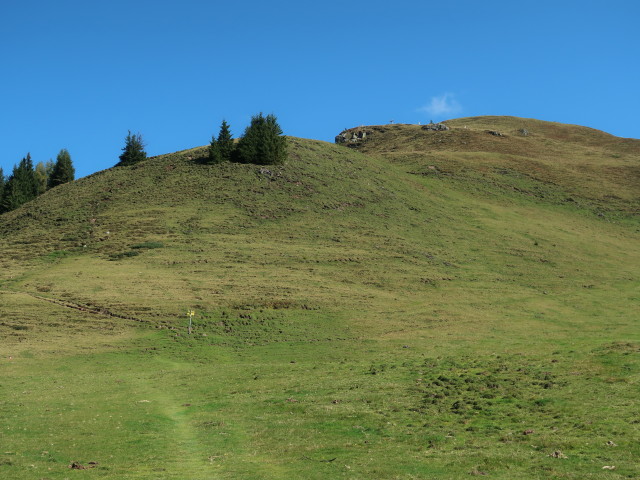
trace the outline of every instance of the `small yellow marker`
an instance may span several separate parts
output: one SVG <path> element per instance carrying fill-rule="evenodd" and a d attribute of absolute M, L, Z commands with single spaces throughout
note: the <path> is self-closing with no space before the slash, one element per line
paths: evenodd
<path fill-rule="evenodd" d="M 189 318 L 188 334 L 190 335 L 192 332 L 192 319 L 195 314 L 195 311 L 193 310 L 189 310 L 188 309 L 187 314 Z"/>

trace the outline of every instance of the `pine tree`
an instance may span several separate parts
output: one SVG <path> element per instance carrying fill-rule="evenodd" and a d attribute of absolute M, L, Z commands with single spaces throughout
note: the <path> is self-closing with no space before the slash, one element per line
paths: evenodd
<path fill-rule="evenodd" d="M 222 159 L 220 150 L 219 145 L 215 136 L 212 137 L 208 152 L 208 161 L 210 164 L 214 164 L 221 163 Z"/>
<path fill-rule="evenodd" d="M 0 211 L 4 212 L 12 210 L 33 199 L 38 195 L 38 186 L 30 154 L 26 154 L 28 155 L 22 159 L 18 165 L 14 166 L 12 173 L 5 184 L 2 199 L 0 203 Z"/>
<path fill-rule="evenodd" d="M 223 120 L 217 138 L 213 136 L 209 148 L 209 163 L 219 163 L 225 161 L 231 161 L 235 146 L 230 129 L 230 127 L 225 120 Z"/>
<path fill-rule="evenodd" d="M 269 159 L 271 164 L 282 164 L 287 158 L 287 143 L 282 130 L 277 121 L 275 115 L 271 114 L 266 117 L 266 123 L 265 154 L 265 158 Z"/>
<path fill-rule="evenodd" d="M 48 180 L 48 188 L 52 188 L 59 185 L 73 181 L 75 177 L 75 172 L 69 152 L 65 149 L 62 149 L 59 153 Z"/>
<path fill-rule="evenodd" d="M 21 204 L 18 199 L 19 195 L 17 182 L 15 179 L 15 175 L 17 167 L 15 165 L 13 171 L 7 179 L 3 189 L 3 195 L 0 201 L 0 213 L 8 212 L 16 208 Z"/>
<path fill-rule="evenodd" d="M 224 121 L 223 119 L 220 129 L 217 140 L 219 150 L 222 161 L 230 161 L 232 157 L 235 146 L 230 129 L 229 123 L 228 125 L 225 119 Z"/>
<path fill-rule="evenodd" d="M 142 161 L 147 158 L 142 137 L 140 133 L 133 135 L 130 130 L 125 140 L 125 147 L 123 147 L 123 153 L 119 156 L 120 161 L 116 166 L 126 166 L 133 165 Z"/>
<path fill-rule="evenodd" d="M 267 164 L 281 164 L 286 160 L 287 154 L 287 147 L 286 140 L 275 116 L 272 114 L 265 116 L 261 113 L 252 117 L 251 123 L 245 130 L 244 135 L 240 140 L 238 144 L 238 156 L 240 161 L 244 163 Z"/>

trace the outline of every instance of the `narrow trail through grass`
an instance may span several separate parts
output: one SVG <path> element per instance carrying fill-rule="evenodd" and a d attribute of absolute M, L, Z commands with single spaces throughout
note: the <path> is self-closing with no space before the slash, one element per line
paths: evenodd
<path fill-rule="evenodd" d="M 199 441 L 198 437 L 192 425 L 188 410 L 193 405 L 177 398 L 173 389 L 162 381 L 162 374 L 160 378 L 144 375 L 137 378 L 136 388 L 144 398 L 137 402 L 149 403 L 155 414 L 166 418 L 165 427 L 161 435 L 166 437 L 163 443 L 167 448 L 166 454 L 165 473 L 179 476 L 185 475 L 191 478 L 198 478 L 207 463 L 207 451 Z M 189 372 L 189 365 L 170 360 L 166 358 L 156 357 L 145 367 L 152 371 L 166 372 L 167 376 L 179 379 L 181 372 Z"/>

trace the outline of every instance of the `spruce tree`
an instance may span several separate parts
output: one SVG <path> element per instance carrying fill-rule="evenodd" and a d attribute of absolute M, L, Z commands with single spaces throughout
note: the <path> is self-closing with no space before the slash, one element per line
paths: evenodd
<path fill-rule="evenodd" d="M 222 161 L 230 161 L 232 157 L 235 146 L 230 129 L 230 125 L 223 119 L 220 129 L 217 140 L 219 150 Z"/>
<path fill-rule="evenodd" d="M 15 165 L 13 171 L 7 179 L 3 189 L 3 194 L 0 200 L 0 213 L 4 213 L 12 210 L 16 208 L 20 205 L 20 201 L 18 199 L 19 195 L 17 183 L 15 179 L 15 175 L 17 167 Z"/>
<path fill-rule="evenodd" d="M 214 164 L 221 163 L 222 159 L 220 150 L 219 145 L 215 136 L 212 137 L 208 152 L 208 161 L 210 164 Z"/>
<path fill-rule="evenodd" d="M 209 163 L 219 163 L 225 161 L 231 161 L 235 146 L 229 126 L 225 119 L 224 121 L 223 119 L 217 138 L 213 136 L 209 148 Z"/>
<path fill-rule="evenodd" d="M 38 195 L 38 186 L 30 154 L 27 154 L 27 156 L 21 160 L 19 164 L 14 167 L 12 173 L 5 184 L 2 199 L 0 203 L 0 211 L 4 212 L 12 210 L 33 199 Z"/>
<path fill-rule="evenodd" d="M 69 152 L 65 149 L 63 149 L 58 153 L 56 161 L 49 177 L 48 188 L 52 188 L 59 185 L 73 181 L 75 177 L 75 172 Z"/>
<path fill-rule="evenodd" d="M 146 159 L 147 157 L 144 147 L 145 147 L 141 134 L 132 134 L 130 130 L 125 140 L 125 145 L 122 150 L 124 152 L 119 156 L 120 161 L 116 166 L 127 166 L 136 164 Z"/>
<path fill-rule="evenodd" d="M 267 164 L 281 164 L 286 160 L 287 154 L 287 148 L 286 139 L 282 134 L 282 130 L 277 121 L 276 117 L 272 114 L 265 116 L 261 113 L 252 117 L 251 123 L 245 130 L 244 135 L 240 140 L 238 144 L 238 157 L 240 161 L 244 163 Z"/>
<path fill-rule="evenodd" d="M 265 158 L 269 159 L 269 163 L 274 164 L 283 164 L 287 157 L 287 144 L 286 139 L 283 135 L 283 131 L 277 121 L 276 115 L 271 114 L 266 116 L 265 124 L 266 134 L 264 151 L 265 149 Z"/>

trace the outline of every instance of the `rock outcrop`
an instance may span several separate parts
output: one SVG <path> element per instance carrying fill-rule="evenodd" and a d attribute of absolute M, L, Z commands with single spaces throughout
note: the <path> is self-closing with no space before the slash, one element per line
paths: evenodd
<path fill-rule="evenodd" d="M 450 130 L 450 129 L 446 124 L 442 123 L 430 123 L 421 127 L 423 130 L 432 131 L 446 131 Z"/>
<path fill-rule="evenodd" d="M 335 137 L 335 144 L 347 144 L 347 146 L 352 146 L 356 145 L 365 141 L 367 137 L 367 130 L 360 128 L 353 129 L 348 129 L 343 131 Z"/>

